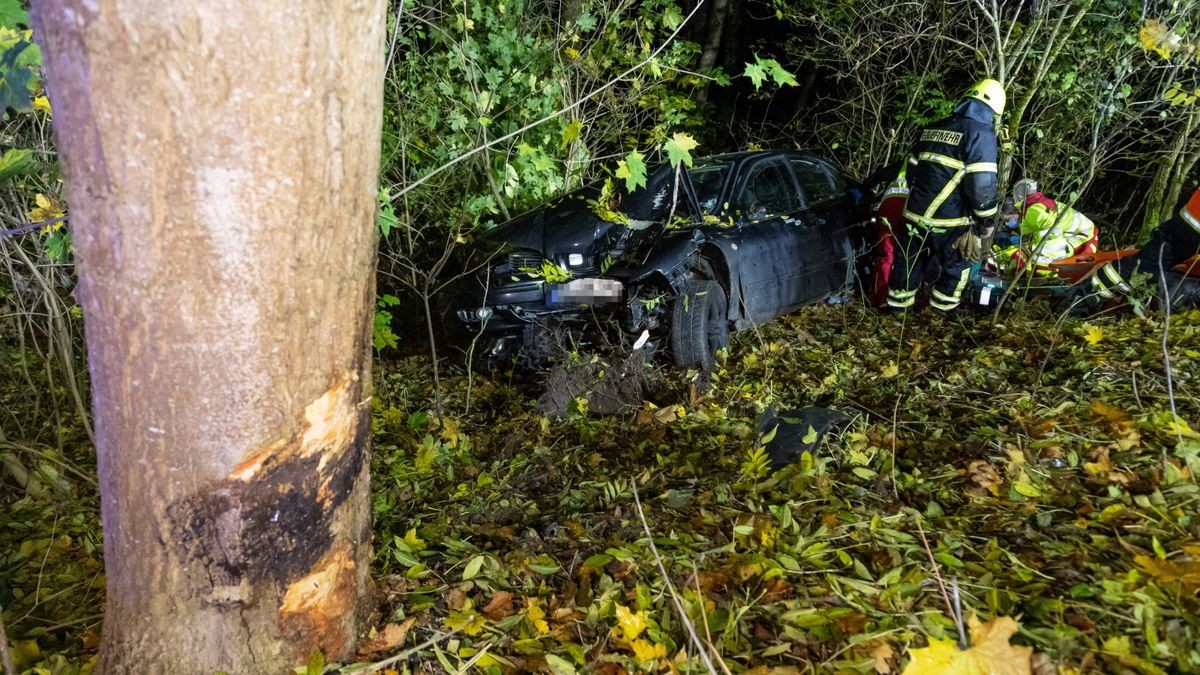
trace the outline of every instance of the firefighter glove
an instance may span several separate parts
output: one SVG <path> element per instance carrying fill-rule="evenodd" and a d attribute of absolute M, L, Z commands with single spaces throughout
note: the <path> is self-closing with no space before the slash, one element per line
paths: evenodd
<path fill-rule="evenodd" d="M 954 243 L 954 248 L 962 255 L 965 260 L 972 262 L 978 262 L 982 260 L 984 245 L 983 237 L 971 231 L 967 231 L 958 238 Z"/>

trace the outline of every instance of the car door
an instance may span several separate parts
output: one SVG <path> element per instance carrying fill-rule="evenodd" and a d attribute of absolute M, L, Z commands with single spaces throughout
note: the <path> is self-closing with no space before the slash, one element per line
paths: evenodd
<path fill-rule="evenodd" d="M 736 267 L 739 280 L 743 315 L 754 321 L 767 321 L 800 305 L 802 288 L 798 263 L 803 249 L 812 245 L 810 232 L 798 218 L 804 209 L 803 199 L 788 161 L 782 157 L 764 157 L 744 166 L 729 204 L 736 223 L 733 235 L 737 253 Z"/>
<path fill-rule="evenodd" d="M 830 168 L 818 160 L 806 157 L 791 157 L 791 165 L 806 199 L 807 207 L 801 217 L 805 227 L 811 230 L 812 236 L 808 238 L 809 245 L 801 252 L 799 294 L 805 303 L 815 301 L 840 290 L 847 281 L 854 250 L 850 242 L 844 191 Z"/>

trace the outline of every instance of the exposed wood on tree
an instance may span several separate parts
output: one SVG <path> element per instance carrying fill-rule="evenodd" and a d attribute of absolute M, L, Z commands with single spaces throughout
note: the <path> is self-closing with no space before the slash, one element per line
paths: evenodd
<path fill-rule="evenodd" d="M 364 1 L 211 0 L 165 5 L 147 0 L 47 0 L 34 6 L 38 38 L 44 47 L 56 131 L 66 175 L 87 333 L 104 527 L 108 595 L 101 657 L 103 672 L 283 672 L 319 648 L 332 658 L 349 654 L 357 634 L 356 608 L 371 562 L 368 494 L 370 318 L 373 307 L 376 192 L 381 116 L 383 2 Z"/>

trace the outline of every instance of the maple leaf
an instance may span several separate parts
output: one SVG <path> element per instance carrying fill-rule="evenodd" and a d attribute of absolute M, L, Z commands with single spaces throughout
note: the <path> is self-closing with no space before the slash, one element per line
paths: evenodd
<path fill-rule="evenodd" d="M 766 69 L 759 63 L 751 64 L 746 62 L 745 67 L 744 75 L 750 79 L 755 89 L 758 90 L 767 77 Z"/>
<path fill-rule="evenodd" d="M 954 642 L 930 637 L 928 647 L 909 650 L 911 660 L 902 672 L 906 675 L 1028 675 L 1032 674 L 1031 661 L 1033 649 L 1029 647 L 1011 645 L 1008 640 L 1018 629 L 1018 623 L 1010 617 L 996 617 L 982 624 L 972 615 L 970 622 L 971 648 L 960 650 Z"/>
<path fill-rule="evenodd" d="M 626 189 L 631 192 L 637 188 L 646 186 L 646 166 L 644 162 L 644 157 L 638 150 L 633 150 L 624 157 L 619 163 L 615 173 L 615 177 L 626 180 Z"/>
<path fill-rule="evenodd" d="M 681 162 L 690 167 L 693 163 L 690 151 L 698 146 L 698 143 L 690 134 L 682 132 L 677 132 L 664 144 L 663 149 L 667 153 L 669 161 L 672 166 L 677 166 Z"/>

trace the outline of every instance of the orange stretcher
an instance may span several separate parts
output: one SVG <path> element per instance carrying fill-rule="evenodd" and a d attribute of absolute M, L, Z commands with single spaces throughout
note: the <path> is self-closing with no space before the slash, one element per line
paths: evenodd
<path fill-rule="evenodd" d="M 1072 284 L 1087 278 L 1102 265 L 1138 253 L 1140 249 L 1133 248 L 1114 251 L 1098 251 L 1094 253 L 1066 258 L 1046 265 L 1062 278 Z M 1175 266 L 1172 271 L 1186 277 L 1200 278 L 1200 253 Z"/>

